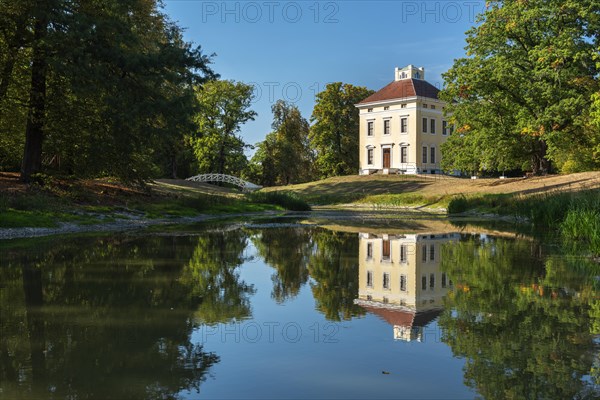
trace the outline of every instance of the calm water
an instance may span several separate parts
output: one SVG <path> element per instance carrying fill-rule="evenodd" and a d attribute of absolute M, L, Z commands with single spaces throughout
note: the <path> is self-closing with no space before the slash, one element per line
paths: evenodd
<path fill-rule="evenodd" d="M 0 398 L 29 399 L 311 398 L 534 399 L 597 398 L 600 394 L 600 355 L 597 336 L 600 332 L 599 267 L 587 260 L 563 254 L 558 246 L 549 246 L 530 238 L 463 234 L 451 231 L 401 235 L 362 228 L 360 233 L 346 233 L 311 227 L 200 227 L 195 233 L 119 235 L 100 238 L 63 238 L 39 240 L 2 249 L 0 271 Z"/>

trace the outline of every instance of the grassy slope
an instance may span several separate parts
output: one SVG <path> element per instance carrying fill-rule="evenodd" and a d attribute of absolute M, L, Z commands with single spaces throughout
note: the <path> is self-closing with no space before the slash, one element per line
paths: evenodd
<path fill-rule="evenodd" d="M 18 183 L 17 174 L 0 173 L 0 227 L 43 226 L 56 226 L 58 221 L 67 221 L 82 224 L 88 224 L 121 218 L 124 211 L 149 218 L 190 216 L 205 213 L 249 212 L 283 208 L 267 203 L 258 196 L 250 200 L 235 189 L 188 182 L 183 180 L 160 180 L 150 185 L 151 193 L 125 187 L 105 180 L 52 182 L 43 190 L 34 190 Z M 474 201 L 471 209 L 476 208 L 483 212 L 497 212 L 514 199 L 555 191 L 573 191 L 600 187 L 600 172 L 589 172 L 569 175 L 522 179 L 484 179 L 474 180 L 445 177 L 441 179 L 430 176 L 385 176 L 381 175 L 336 177 L 320 181 L 282 187 L 264 188 L 259 195 L 276 191 L 292 192 L 310 203 L 319 205 L 352 204 L 362 204 L 375 207 L 401 206 L 443 208 L 460 196 L 470 199 L 486 198 L 486 201 Z"/>
<path fill-rule="evenodd" d="M 527 195 L 552 191 L 575 190 L 600 187 L 600 172 L 586 172 L 577 174 L 531 178 L 495 179 L 481 179 L 473 180 L 448 177 L 438 178 L 431 176 L 390 176 L 381 175 L 336 177 L 309 183 L 262 189 L 266 191 L 284 190 L 295 193 L 310 203 L 320 205 L 329 205 L 350 203 L 380 206 L 425 206 L 446 208 L 450 200 L 460 195 L 472 196 L 495 195 Z"/>
<path fill-rule="evenodd" d="M 59 222 L 70 222 L 78 224 L 94 224 L 141 217 L 150 219 L 186 217 L 202 214 L 218 214 L 252 212 L 290 208 L 289 204 L 281 202 L 288 197 L 269 195 L 249 197 L 232 188 L 221 187 L 205 184 L 197 184 L 179 180 L 160 180 L 149 185 L 149 190 L 136 189 L 106 180 L 69 180 L 51 179 L 42 186 L 27 186 L 19 182 L 17 174 L 0 173 L 0 228 L 39 227 L 56 227 Z"/>
<path fill-rule="evenodd" d="M 450 214 L 471 212 L 526 218 L 538 227 L 560 233 L 565 240 L 583 248 L 591 254 L 600 255 L 600 171 L 567 175 L 513 179 L 462 179 L 449 177 L 437 178 L 430 176 L 386 176 L 380 175 L 339 177 L 282 188 L 268 188 L 264 190 L 288 190 L 313 204 L 328 205 L 342 204 L 363 205 L 378 208 L 393 207 L 446 208 Z"/>

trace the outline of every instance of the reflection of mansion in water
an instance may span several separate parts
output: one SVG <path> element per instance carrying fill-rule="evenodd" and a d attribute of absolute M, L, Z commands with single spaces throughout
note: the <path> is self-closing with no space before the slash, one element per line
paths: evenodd
<path fill-rule="evenodd" d="M 443 306 L 443 298 L 451 287 L 452 283 L 446 274 L 440 271 L 441 246 L 448 241 L 458 241 L 459 234 L 453 233 L 424 235 L 420 234 L 404 235 L 394 235 L 361 233 L 359 248 L 359 295 L 355 303 L 384 319 L 394 327 L 394 338 L 407 341 L 423 339 L 423 328 L 439 315 Z"/>

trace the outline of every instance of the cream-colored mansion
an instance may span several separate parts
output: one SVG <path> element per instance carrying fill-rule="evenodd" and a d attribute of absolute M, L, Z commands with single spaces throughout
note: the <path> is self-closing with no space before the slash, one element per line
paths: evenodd
<path fill-rule="evenodd" d="M 360 174 L 369 174 L 379 172 L 384 174 L 399 173 L 415 174 L 422 173 L 439 173 L 441 157 L 440 146 L 447 138 L 450 133 L 450 127 L 443 115 L 444 102 L 438 99 L 438 89 L 425 80 L 425 69 L 409 65 L 403 68 L 396 68 L 394 81 L 356 105 L 360 115 L 359 147 L 360 155 Z"/>
<path fill-rule="evenodd" d="M 397 235 L 361 233 L 359 237 L 359 293 L 355 302 L 369 312 L 378 316 L 393 326 L 394 339 L 407 341 L 422 340 L 427 326 L 433 319 L 437 318 L 443 309 L 443 300 L 453 286 L 449 277 L 440 269 L 442 254 L 442 247 L 445 243 L 459 241 L 459 233 Z"/>

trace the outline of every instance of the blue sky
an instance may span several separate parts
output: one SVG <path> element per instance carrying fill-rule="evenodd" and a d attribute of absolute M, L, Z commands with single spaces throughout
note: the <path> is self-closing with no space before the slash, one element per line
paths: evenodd
<path fill-rule="evenodd" d="M 271 130 L 272 115 L 269 107 L 279 98 L 296 103 L 307 120 L 311 116 L 316 93 L 324 89 L 327 83 L 338 81 L 377 90 L 393 80 L 394 68 L 411 64 L 425 67 L 427 80 L 440 88 L 443 83 L 441 74 L 451 66 L 454 59 L 464 56 L 465 32 L 475 24 L 475 16 L 485 8 L 485 1 L 313 1 L 223 1 L 165 0 L 165 12 L 185 30 L 185 39 L 201 45 L 206 54 L 215 53 L 213 69 L 224 78 L 256 85 L 253 108 L 258 114 L 256 120 L 245 124 L 240 133 L 246 142 L 252 144 L 262 140 Z"/>

